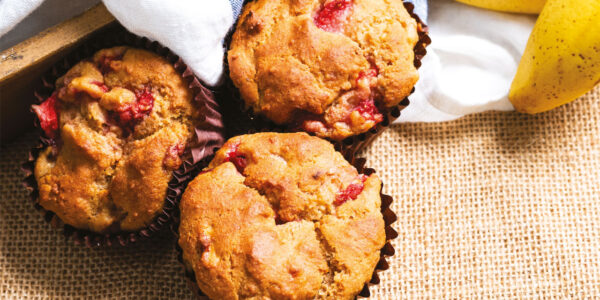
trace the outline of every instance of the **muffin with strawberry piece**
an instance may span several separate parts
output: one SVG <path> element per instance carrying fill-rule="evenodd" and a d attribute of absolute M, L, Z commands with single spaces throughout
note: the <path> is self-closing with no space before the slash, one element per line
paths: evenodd
<path fill-rule="evenodd" d="M 99 233 L 132 232 L 150 225 L 163 208 L 169 182 L 174 171 L 179 168 L 183 160 L 182 156 L 194 140 L 194 129 L 202 123 L 200 111 L 191 91 L 182 77 L 167 60 L 149 51 L 124 46 L 100 50 L 91 58 L 78 63 L 56 81 L 56 90 L 48 99 L 33 107 L 45 136 L 48 146 L 41 151 L 35 162 L 34 175 L 37 182 L 38 202 L 45 210 L 53 212 L 63 222 L 78 229 Z"/>
<path fill-rule="evenodd" d="M 302 133 L 259 133 L 233 137 L 218 151 L 209 166 L 191 181 L 183 195 L 180 207 L 179 242 L 185 267 L 194 273 L 197 285 L 210 299 L 353 299 L 370 279 L 380 258 L 380 251 L 386 242 L 385 223 L 381 211 L 381 181 L 374 173 L 369 176 L 358 173 L 328 141 Z"/>
<path fill-rule="evenodd" d="M 386 114 L 397 107 L 411 92 L 419 77 L 415 65 L 415 47 L 419 41 L 420 24 L 408 13 L 402 1 L 374 0 L 255 0 L 245 6 L 233 35 L 228 56 L 230 76 L 248 107 L 278 124 L 309 132 L 321 137 L 338 140 L 357 135 L 368 131 L 384 120 Z"/>

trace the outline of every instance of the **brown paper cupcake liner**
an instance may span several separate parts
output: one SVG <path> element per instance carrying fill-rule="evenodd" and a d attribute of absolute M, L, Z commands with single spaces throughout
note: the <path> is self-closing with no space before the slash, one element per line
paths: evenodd
<path fill-rule="evenodd" d="M 194 171 L 201 168 L 209 162 L 204 159 L 213 155 L 215 147 L 220 147 L 224 142 L 224 127 L 219 106 L 215 99 L 213 92 L 204 86 L 185 63 L 175 54 L 158 43 L 132 34 L 119 25 L 115 25 L 94 35 L 81 46 L 77 48 L 56 64 L 42 77 L 40 86 L 34 93 L 39 102 L 44 101 L 54 91 L 54 82 L 79 61 L 89 58 L 97 51 L 102 49 L 116 46 L 125 45 L 148 50 L 157 54 L 169 61 L 188 84 L 193 93 L 204 120 L 200 120 L 201 125 L 195 129 L 196 139 L 189 145 L 183 155 L 184 161 L 178 170 L 173 172 L 172 178 L 169 182 L 163 208 L 154 219 L 151 224 L 137 231 L 131 232 L 122 232 L 103 234 L 75 228 L 62 222 L 56 214 L 41 207 L 38 202 L 39 193 L 36 180 L 33 173 L 35 162 L 40 152 L 45 148 L 56 144 L 55 140 L 47 138 L 40 130 L 40 143 L 30 150 L 27 161 L 21 166 L 24 173 L 23 184 L 29 191 L 36 208 L 42 212 L 45 220 L 57 228 L 62 227 L 65 237 L 73 239 L 75 244 L 84 245 L 88 247 L 97 247 L 118 245 L 125 246 L 151 237 L 171 222 L 173 211 L 177 208 L 178 202 Z M 36 117 L 35 125 L 39 128 L 39 124 Z"/>
<path fill-rule="evenodd" d="M 225 71 L 226 75 L 224 84 L 219 92 L 221 96 L 224 115 L 226 115 L 226 119 L 234 118 L 236 122 L 227 127 L 230 132 L 228 132 L 228 137 L 234 136 L 239 134 L 246 133 L 247 128 L 254 128 L 257 132 L 264 131 L 291 132 L 290 128 L 286 126 L 278 125 L 269 120 L 265 117 L 257 113 L 250 107 L 246 106 L 237 88 L 230 79 L 227 52 L 224 59 Z M 388 109 L 384 113 L 384 120 L 365 132 L 345 139 L 340 141 L 327 139 L 334 144 L 336 149 L 348 152 L 357 153 L 370 143 L 388 127 L 395 120 L 400 116 L 402 110 L 410 104 L 409 100 L 407 96 L 398 105 Z M 414 4 L 404 1 L 403 4 L 410 15 L 417 23 L 417 28 L 419 39 L 414 48 L 414 66 L 418 69 L 421 65 L 421 61 L 426 54 L 426 46 L 430 44 L 431 40 L 428 34 L 428 27 L 414 12 Z M 227 51 L 229 49 L 233 33 L 237 25 L 237 21 L 225 39 Z M 245 0 L 244 5 L 249 2 L 254 0 Z M 415 89 L 414 86 L 410 94 L 414 93 Z"/>
<path fill-rule="evenodd" d="M 399 236 L 397 232 L 391 225 L 397 220 L 397 215 L 391 210 L 390 206 L 393 201 L 393 197 L 383 193 L 383 184 L 380 192 L 381 202 L 381 212 L 383 216 L 385 226 L 386 242 L 380 251 L 380 258 L 373 272 L 371 279 L 363 287 L 358 296 L 363 297 L 370 297 L 370 287 L 380 283 L 379 273 L 390 268 L 387 259 L 395 254 L 395 250 L 390 242 Z M 177 253 L 177 258 L 184 270 L 188 286 L 199 299 L 209 299 L 201 290 L 197 285 L 194 271 L 186 265 L 183 259 L 183 252 L 178 242 L 179 237 L 178 230 L 180 218 L 179 207 L 174 212 L 174 221 L 171 225 L 171 229 L 176 238 L 175 246 Z M 353 151 L 340 151 L 344 156 L 344 158 L 354 166 L 360 174 L 369 176 L 375 172 L 374 169 L 365 167 L 366 159 L 356 157 Z M 201 170 L 201 168 L 196 168 L 193 173 L 193 179 Z M 213 157 L 206 157 L 208 162 Z M 214 149 L 215 153 L 218 149 Z"/>

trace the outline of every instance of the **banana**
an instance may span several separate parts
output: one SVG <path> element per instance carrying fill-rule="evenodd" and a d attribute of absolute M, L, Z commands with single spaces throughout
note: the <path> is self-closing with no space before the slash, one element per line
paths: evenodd
<path fill-rule="evenodd" d="M 470 5 L 482 8 L 506 12 L 523 13 L 536 14 L 540 13 L 546 1 L 547 0 L 456 0 L 456 1 Z M 594 1 L 596 0 L 589 0 Z"/>
<path fill-rule="evenodd" d="M 518 111 L 534 114 L 548 110 L 572 101 L 593 88 L 600 82 L 600 0 L 548 0 L 535 25 L 519 65 L 509 93 L 509 99 Z"/>

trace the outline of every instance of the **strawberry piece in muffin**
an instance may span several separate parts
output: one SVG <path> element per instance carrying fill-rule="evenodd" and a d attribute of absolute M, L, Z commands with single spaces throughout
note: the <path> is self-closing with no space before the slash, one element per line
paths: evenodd
<path fill-rule="evenodd" d="M 246 158 L 244 154 L 240 153 L 239 148 L 239 144 L 234 144 L 229 150 L 226 155 L 226 160 L 224 161 L 233 163 L 238 171 L 238 172 L 243 173 L 243 171 L 246 167 L 247 166 L 247 162 Z"/>
<path fill-rule="evenodd" d="M 357 85 L 358 83 L 358 82 L 364 79 L 367 79 L 369 83 L 372 79 L 373 79 L 377 77 L 379 74 L 379 69 L 373 62 L 369 62 L 371 63 L 371 67 L 368 70 L 360 72 L 357 78 Z"/>
<path fill-rule="evenodd" d="M 48 98 L 43 102 L 38 105 L 32 105 L 32 108 L 38 117 L 40 126 L 48 138 L 56 138 L 58 133 L 58 125 L 57 102 L 57 93 L 55 92 Z"/>
<path fill-rule="evenodd" d="M 377 85 L 377 77 L 379 74 L 379 68 L 371 61 L 371 66 L 368 70 L 360 72 L 357 78 L 357 87 L 359 88 L 363 87 L 368 89 L 369 95 L 368 97 L 358 102 L 354 109 L 350 112 L 349 119 L 352 119 L 352 115 L 355 111 L 368 122 L 372 122 L 376 124 L 383 121 L 383 117 L 376 105 L 375 100 L 378 96 L 375 90 Z"/>
<path fill-rule="evenodd" d="M 359 115 L 366 120 L 374 122 L 376 124 L 383 121 L 383 115 L 379 111 L 375 105 L 374 99 L 370 98 L 361 101 L 356 107 L 351 114 L 357 111 Z"/>
<path fill-rule="evenodd" d="M 352 0 L 334 0 L 326 3 L 317 13 L 314 19 L 315 25 L 320 28 L 326 31 L 333 32 L 339 31 L 341 28 L 341 24 L 348 14 L 352 6 L 353 2 Z"/>
<path fill-rule="evenodd" d="M 135 91 L 136 102 L 131 104 L 127 104 L 117 108 L 118 123 L 122 128 L 130 130 L 146 116 L 149 115 L 152 110 L 154 103 L 154 97 L 151 92 L 149 88 L 144 89 Z"/>
<path fill-rule="evenodd" d="M 368 177 L 364 174 L 360 174 L 355 182 L 352 183 L 338 193 L 334 202 L 334 205 L 339 206 L 350 200 L 355 200 L 358 196 L 364 189 L 364 183 Z"/>
<path fill-rule="evenodd" d="M 109 90 L 109 89 L 103 82 L 96 80 L 92 81 L 91 82 L 91 83 L 99 87 L 100 87 L 100 89 L 104 92 L 108 92 Z"/>
<path fill-rule="evenodd" d="M 121 48 L 113 48 L 112 51 L 107 51 L 101 56 L 97 59 L 99 69 L 102 74 L 106 74 L 111 71 L 113 70 L 112 63 L 113 61 L 122 60 L 124 53 Z"/>
<path fill-rule="evenodd" d="M 164 159 L 163 160 L 163 165 L 169 169 L 173 169 L 172 170 L 176 169 L 180 166 L 182 162 L 181 155 L 183 155 L 185 148 L 185 144 L 183 143 L 178 143 L 168 148 Z"/>

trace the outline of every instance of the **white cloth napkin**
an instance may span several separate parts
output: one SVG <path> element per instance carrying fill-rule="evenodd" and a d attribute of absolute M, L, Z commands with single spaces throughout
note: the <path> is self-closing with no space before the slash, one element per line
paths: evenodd
<path fill-rule="evenodd" d="M 428 22 L 433 43 L 429 47 L 420 71 L 421 77 L 414 94 L 410 96 L 411 104 L 402 113 L 399 122 L 427 122 L 451 120 L 467 114 L 489 110 L 513 110 L 507 98 L 508 90 L 535 20 L 535 16 L 501 13 L 475 8 L 449 0 L 429 1 L 429 15 Z M 210 85 L 218 84 L 222 71 L 223 50 L 222 40 L 234 21 L 235 6 L 233 10 L 229 0 L 180 0 L 176 1 L 154 0 L 103 0 L 110 12 L 131 32 L 158 41 L 180 55 L 202 80 Z M 9 30 L 44 0 L 0 0 L 0 36 Z"/>
<path fill-rule="evenodd" d="M 41 4 L 45 0 L 0 0 L 0 36 L 2 36 L 9 31 L 22 20 Z"/>
<path fill-rule="evenodd" d="M 180 0 L 176 1 L 154 0 L 103 0 L 108 9 L 122 25 L 135 34 L 157 41 L 166 46 L 176 53 L 193 69 L 197 76 L 210 85 L 217 84 L 222 75 L 224 51 L 222 40 L 233 23 L 233 15 L 230 3 L 226 0 Z"/>
<path fill-rule="evenodd" d="M 468 114 L 491 110 L 514 110 L 508 99 L 508 92 L 519 62 L 536 19 L 536 16 L 495 12 L 469 6 L 450 0 L 429 1 L 429 11 L 428 22 L 432 44 L 426 48 L 428 52 L 419 71 L 421 78 L 417 84 L 414 94 L 409 97 L 411 104 L 403 110 L 398 122 L 432 122 L 452 120 Z"/>

